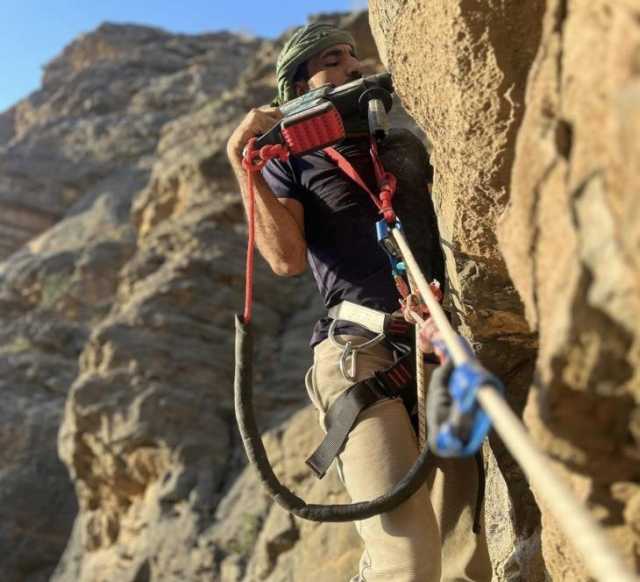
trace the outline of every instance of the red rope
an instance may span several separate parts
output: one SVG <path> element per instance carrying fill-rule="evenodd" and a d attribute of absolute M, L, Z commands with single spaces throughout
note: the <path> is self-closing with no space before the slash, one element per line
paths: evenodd
<path fill-rule="evenodd" d="M 261 170 L 270 159 L 277 158 L 284 161 L 288 158 L 289 152 L 285 145 L 270 145 L 264 146 L 259 150 L 255 149 L 256 138 L 251 138 L 248 143 L 243 155 L 242 166 L 247 172 L 248 193 L 247 206 L 248 234 L 245 276 L 245 302 L 243 316 L 243 321 L 246 326 L 252 318 L 254 274 L 255 236 L 255 195 L 253 179 L 253 174 Z"/>
<path fill-rule="evenodd" d="M 370 141 L 370 154 L 372 159 L 378 185 L 380 189 L 379 197 L 380 201 L 379 209 L 388 224 L 394 223 L 396 219 L 396 215 L 392 205 L 392 200 L 395 194 L 397 187 L 397 181 L 394 175 L 385 171 L 378 154 L 377 143 L 372 135 Z"/>
<path fill-rule="evenodd" d="M 324 149 L 325 153 L 337 164 L 342 171 L 368 193 L 374 203 L 388 224 L 393 224 L 396 219 L 396 215 L 392 205 L 392 200 L 397 188 L 397 181 L 394 175 L 385 171 L 379 158 L 375 138 L 371 137 L 370 153 L 374 168 L 376 178 L 380 192 L 377 197 L 362 179 L 348 160 L 333 147 L 328 147 Z"/>

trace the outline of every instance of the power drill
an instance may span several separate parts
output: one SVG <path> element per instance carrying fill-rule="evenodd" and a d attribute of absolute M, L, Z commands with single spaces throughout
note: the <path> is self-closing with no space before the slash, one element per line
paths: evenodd
<path fill-rule="evenodd" d="M 298 156 L 335 144 L 345 138 L 351 121 L 368 120 L 368 132 L 378 140 L 384 139 L 389 128 L 387 114 L 392 105 L 393 84 L 390 73 L 381 73 L 358 79 L 337 87 L 331 84 L 324 85 L 286 103 L 279 108 L 283 116 L 268 132 L 257 138 L 255 145 L 258 149 L 265 145 L 286 144 L 291 154 Z"/>

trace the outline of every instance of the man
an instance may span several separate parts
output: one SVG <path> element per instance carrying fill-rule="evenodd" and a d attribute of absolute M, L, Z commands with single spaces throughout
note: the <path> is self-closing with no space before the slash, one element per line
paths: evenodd
<path fill-rule="evenodd" d="M 283 162 L 271 160 L 255 181 L 256 203 L 256 241 L 259 250 L 277 275 L 290 276 L 302 273 L 310 265 L 327 309 L 347 301 L 387 313 L 397 310 L 399 296 L 390 273 L 389 260 L 376 242 L 374 225 L 380 215 L 366 193 L 343 173 L 326 153 L 319 151 Z M 478 536 L 472 532 L 478 476 L 473 460 L 438 460 L 428 483 L 394 511 L 355 523 L 365 545 L 358 575 L 352 581 L 389 582 L 489 581 L 492 574 L 483 530 Z M 353 502 L 369 500 L 387 492 L 412 467 L 419 449 L 407 410 L 399 398 L 383 398 L 360 413 L 337 460 L 339 473 Z M 297 30 L 281 51 L 277 64 L 278 100 L 280 104 L 327 83 L 339 86 L 362 76 L 352 35 L 327 24 L 313 24 Z M 373 335 L 359 325 L 326 317 L 316 324 L 311 341 L 315 361 L 307 376 L 307 391 L 323 422 L 328 410 L 351 385 L 394 363 L 393 349 L 385 342 L 372 343 L 357 352 L 352 378 L 340 364 L 346 342 L 356 347 L 370 341 Z M 383 165 L 398 176 L 398 216 L 421 215 L 426 228 L 414 230 L 412 243 L 417 240 L 430 278 L 443 278 L 443 261 L 432 204 L 427 193 L 427 153 L 417 139 L 401 132 L 380 146 Z M 246 174 L 241 165 L 243 147 L 251 137 L 266 132 L 281 116 L 276 107 L 251 110 L 228 141 L 228 156 L 246 200 Z M 378 191 L 368 150 L 368 136 L 359 135 L 357 126 L 336 149 L 349 160 L 372 191 Z"/>

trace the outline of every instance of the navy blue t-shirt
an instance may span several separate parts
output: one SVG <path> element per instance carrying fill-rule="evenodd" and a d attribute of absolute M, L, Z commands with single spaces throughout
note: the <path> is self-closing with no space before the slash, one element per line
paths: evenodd
<path fill-rule="evenodd" d="M 304 209 L 304 233 L 307 245 L 307 259 L 326 307 L 329 308 L 345 300 L 390 313 L 399 308 L 399 296 L 392 277 L 389 259 L 377 242 L 375 224 L 381 216 L 369 195 L 339 169 L 326 153 L 319 151 L 299 157 L 290 157 L 288 161 L 270 160 L 262 171 L 262 175 L 275 196 L 283 198 L 294 198 L 302 204 Z M 345 140 L 335 147 L 352 165 L 374 194 L 378 191 L 369 151 L 368 139 L 355 138 Z M 327 337 L 331 319 L 323 318 L 316 323 L 310 343 L 314 345 Z M 346 323 L 337 326 L 336 332 L 370 336 L 361 327 Z"/>

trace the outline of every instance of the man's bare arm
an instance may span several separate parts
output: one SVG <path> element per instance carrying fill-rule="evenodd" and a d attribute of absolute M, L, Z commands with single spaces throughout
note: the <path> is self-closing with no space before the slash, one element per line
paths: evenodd
<path fill-rule="evenodd" d="M 279 199 L 273 194 L 260 173 L 253 173 L 255 200 L 255 222 L 256 242 L 260 252 L 276 274 L 283 276 L 292 276 L 302 273 L 306 267 L 306 242 L 304 236 L 304 224 L 303 207 L 298 201 L 291 199 Z M 281 116 L 276 108 L 252 109 L 232 135 L 227 144 L 227 154 L 241 189 L 243 202 L 246 210 L 248 197 L 247 180 L 247 172 L 242 166 L 242 150 L 249 139 L 270 129 Z"/>

